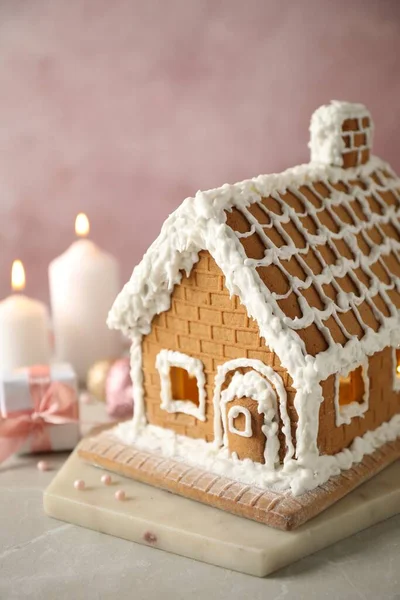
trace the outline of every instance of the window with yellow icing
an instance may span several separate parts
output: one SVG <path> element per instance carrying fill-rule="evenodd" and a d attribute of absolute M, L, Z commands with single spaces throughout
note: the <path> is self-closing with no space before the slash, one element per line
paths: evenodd
<path fill-rule="evenodd" d="M 161 386 L 160 393 L 160 408 L 170 413 L 184 413 L 202 421 L 206 421 L 206 380 L 204 372 L 203 363 L 198 359 L 180 352 L 163 349 L 158 354 L 156 358 L 156 367 L 159 373 Z"/>
<path fill-rule="evenodd" d="M 362 364 L 350 372 L 344 371 L 336 376 L 335 395 L 336 421 L 336 425 L 350 424 L 353 418 L 357 417 L 361 417 L 368 411 L 369 405 L 369 394 L 370 388 L 368 359 L 366 357 Z"/>
<path fill-rule="evenodd" d="M 199 391 L 196 377 L 190 375 L 186 369 L 180 367 L 172 366 L 170 368 L 171 393 L 173 401 L 190 401 L 199 407 Z"/>
<path fill-rule="evenodd" d="M 395 349 L 396 366 L 395 373 L 396 371 L 396 376 L 399 380 L 400 378 L 400 349 L 396 348 L 398 349 Z"/>
<path fill-rule="evenodd" d="M 352 371 L 346 376 L 339 376 L 339 397 L 338 399 L 340 407 L 348 405 L 355 402 L 361 404 L 363 403 L 365 394 L 365 385 L 363 375 L 363 370 L 362 366 L 360 366 Z"/>
<path fill-rule="evenodd" d="M 400 391 L 400 348 L 394 348 L 392 349 L 393 371 L 393 389 L 398 392 Z"/>

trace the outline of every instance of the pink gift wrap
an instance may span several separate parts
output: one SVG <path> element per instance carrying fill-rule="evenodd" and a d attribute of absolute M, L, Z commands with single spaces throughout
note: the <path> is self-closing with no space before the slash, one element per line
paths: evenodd
<path fill-rule="evenodd" d="M 69 450 L 73 449 L 80 439 L 79 420 L 78 388 L 76 374 L 70 364 L 59 364 L 34 366 L 0 374 L 0 462 L 14 453 L 23 454 Z"/>

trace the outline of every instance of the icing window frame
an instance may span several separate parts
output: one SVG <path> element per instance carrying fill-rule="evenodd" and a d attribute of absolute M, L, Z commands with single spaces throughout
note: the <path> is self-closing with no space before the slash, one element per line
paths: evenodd
<path fill-rule="evenodd" d="M 251 415 L 249 410 L 245 407 L 237 405 L 233 405 L 229 410 L 228 415 L 228 432 L 238 435 L 242 437 L 251 438 L 253 434 L 251 422 Z M 234 423 L 235 419 L 240 415 L 244 415 L 245 419 L 245 425 L 243 430 L 238 430 Z"/>
<path fill-rule="evenodd" d="M 164 410 L 170 413 L 183 413 L 194 417 L 199 420 L 206 421 L 205 413 L 206 403 L 205 377 L 203 364 L 200 360 L 180 352 L 163 349 L 158 354 L 156 358 L 156 367 L 159 373 L 161 386 L 161 402 L 160 407 Z M 185 400 L 173 398 L 171 378 L 171 367 L 183 369 L 187 372 L 189 376 L 196 378 L 198 394 L 198 404 L 189 399 Z"/>
<path fill-rule="evenodd" d="M 335 395 L 334 399 L 336 418 L 336 427 L 345 424 L 349 425 L 354 417 L 362 417 L 367 411 L 369 407 L 369 398 L 370 384 L 368 371 L 369 365 L 368 357 L 355 367 L 343 370 L 336 374 L 335 379 Z M 349 403 L 340 405 L 340 379 L 349 377 L 361 367 L 361 375 L 364 388 L 362 398 L 362 402 L 355 400 Z"/>
<path fill-rule="evenodd" d="M 393 381 L 393 390 L 396 391 L 400 391 L 400 372 L 397 370 L 400 366 L 400 348 L 394 347 L 392 349 L 392 359 Z"/>

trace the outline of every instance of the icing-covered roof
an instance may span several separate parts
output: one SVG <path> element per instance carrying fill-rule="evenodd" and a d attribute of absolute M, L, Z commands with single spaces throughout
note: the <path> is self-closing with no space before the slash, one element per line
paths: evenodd
<path fill-rule="evenodd" d="M 400 344 L 400 181 L 387 164 L 374 156 L 366 164 L 346 169 L 315 162 L 290 169 L 280 174 L 265 175 L 233 185 L 228 185 L 188 198 L 165 222 L 158 238 L 151 246 L 116 300 L 109 314 L 108 324 L 132 336 L 149 333 L 153 316 L 168 309 L 173 288 L 180 282 L 183 271 L 189 273 L 201 250 L 208 250 L 225 275 L 227 289 L 238 296 L 250 315 L 258 322 L 261 334 L 270 348 L 275 351 L 295 381 L 304 383 L 320 379 L 387 346 Z"/>
<path fill-rule="evenodd" d="M 336 344 L 343 346 L 355 340 L 360 340 L 371 332 L 378 332 L 390 317 L 397 317 L 400 306 L 400 296 L 398 288 L 400 273 L 399 251 L 400 247 L 400 181 L 384 168 L 377 169 L 353 180 L 317 181 L 300 186 L 291 186 L 282 193 L 277 192 L 246 207 L 234 207 L 227 211 L 227 222 L 235 231 L 247 257 L 251 260 L 265 288 L 265 294 L 274 305 L 274 313 L 301 338 L 306 353 L 315 357 Z"/>

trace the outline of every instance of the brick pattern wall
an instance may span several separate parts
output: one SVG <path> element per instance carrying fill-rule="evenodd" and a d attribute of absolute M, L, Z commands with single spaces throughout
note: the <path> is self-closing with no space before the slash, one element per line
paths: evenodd
<path fill-rule="evenodd" d="M 247 316 L 246 309 L 241 305 L 238 297 L 230 298 L 226 288 L 223 274 L 208 252 L 202 251 L 200 257 L 189 277 L 184 277 L 180 285 L 174 287 L 170 309 L 154 318 L 151 333 L 143 338 L 143 348 L 144 382 L 147 418 L 150 423 L 172 429 L 178 433 L 195 438 L 203 438 L 210 442 L 214 439 L 213 426 L 213 408 L 214 380 L 218 366 L 231 359 L 242 358 L 256 359 L 274 368 L 282 377 L 287 393 L 288 410 L 292 424 L 292 433 L 295 440 L 297 415 L 293 405 L 295 393 L 290 376 L 282 366 L 277 356 L 266 346 L 265 341 L 260 336 L 257 324 Z M 203 362 L 206 379 L 207 402 L 206 407 L 206 422 L 202 422 L 189 415 L 177 413 L 171 414 L 160 408 L 160 384 L 159 375 L 155 365 L 156 356 L 161 349 L 176 350 L 197 358 Z M 281 433 L 281 458 L 285 450 Z"/>
<path fill-rule="evenodd" d="M 342 125 L 342 137 L 345 147 L 342 155 L 343 157 L 343 167 L 346 168 L 355 167 L 368 162 L 370 155 L 371 124 L 369 117 L 366 116 L 362 118 L 353 118 L 345 120 Z"/>
<path fill-rule="evenodd" d="M 370 357 L 368 371 L 370 381 L 369 408 L 363 417 L 356 417 L 352 419 L 350 424 L 337 427 L 335 423 L 334 388 L 334 375 L 322 382 L 324 400 L 320 408 L 320 421 L 318 441 L 318 446 L 322 454 L 334 454 L 349 446 L 355 437 L 364 435 L 367 431 L 376 429 L 381 424 L 400 412 L 400 393 L 393 390 L 393 375 L 392 352 L 390 347 Z"/>

